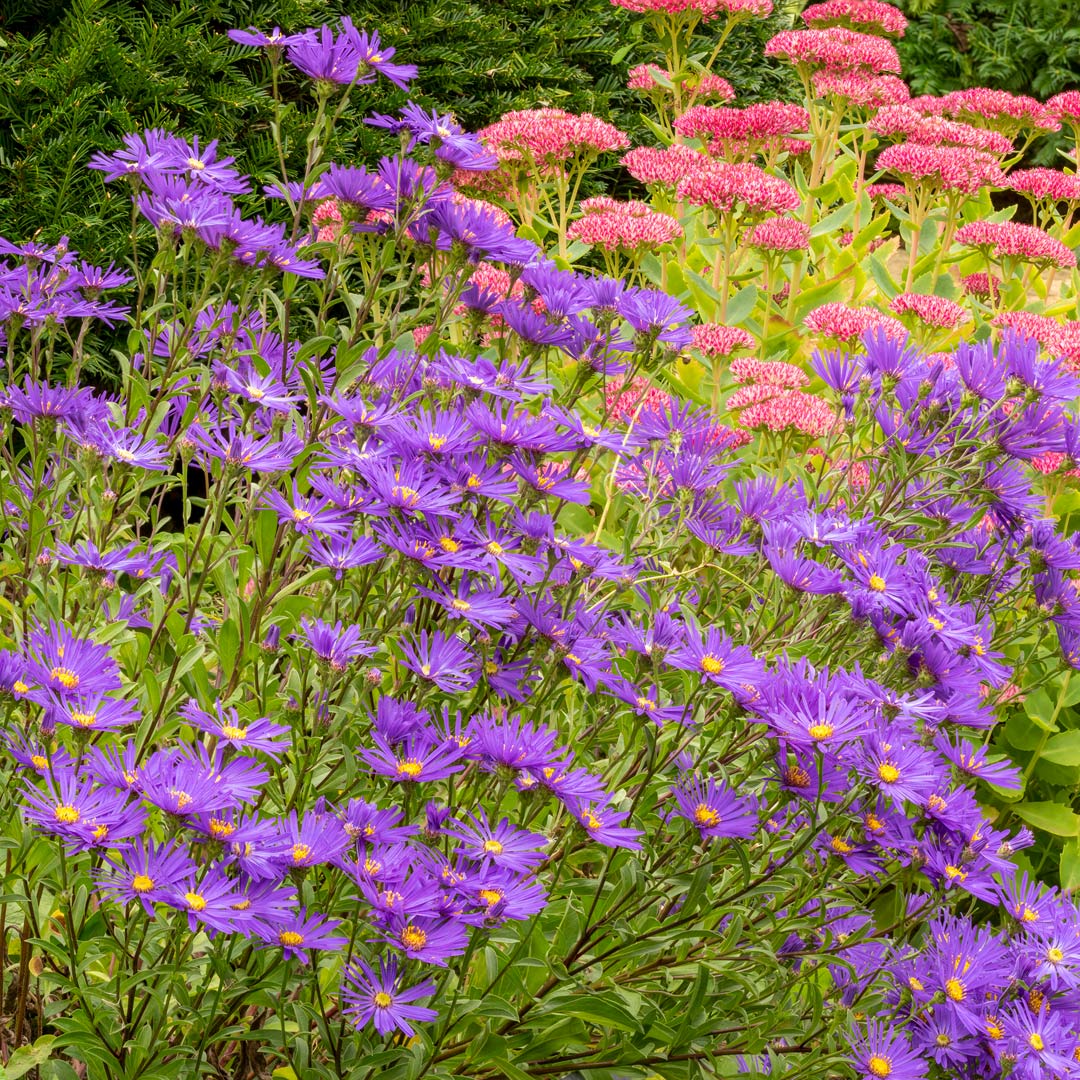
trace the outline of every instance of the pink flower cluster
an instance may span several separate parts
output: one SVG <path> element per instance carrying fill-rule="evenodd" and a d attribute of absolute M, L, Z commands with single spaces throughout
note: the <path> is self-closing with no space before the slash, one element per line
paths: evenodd
<path fill-rule="evenodd" d="M 1074 90 L 1060 93 L 1050 98 L 1046 103 L 1046 107 L 1058 121 L 1065 120 L 1080 120 L 1080 91 Z"/>
<path fill-rule="evenodd" d="M 902 184 L 892 183 L 879 183 L 870 185 L 864 189 L 866 194 L 872 199 L 876 198 L 897 200 L 907 197 L 908 192 L 906 187 Z"/>
<path fill-rule="evenodd" d="M 854 341 L 867 331 L 872 329 L 884 332 L 888 337 L 898 340 L 906 338 L 908 332 L 898 320 L 870 307 L 854 307 L 838 302 L 832 302 L 814 309 L 804 318 L 804 325 L 810 330 L 843 342 Z"/>
<path fill-rule="evenodd" d="M 742 408 L 739 417 L 739 424 L 748 429 L 765 429 L 776 432 L 791 429 L 813 437 L 819 437 L 836 430 L 840 422 L 837 412 L 821 397 L 798 390 L 781 390 L 773 393 L 764 400 L 748 404 Z M 772 390 L 771 386 L 761 388 Z"/>
<path fill-rule="evenodd" d="M 968 317 L 967 311 L 959 304 L 940 296 L 914 293 L 902 293 L 893 299 L 890 305 L 891 310 L 899 315 L 911 315 L 921 322 L 929 326 L 946 329 L 955 328 Z"/>
<path fill-rule="evenodd" d="M 657 248 L 683 236 L 682 227 L 674 217 L 654 210 L 646 203 L 639 201 L 619 202 L 604 195 L 585 200 L 579 205 L 585 215 L 572 223 L 567 232 L 567 238 L 572 241 L 577 240 L 610 252 L 619 251 L 642 251 Z"/>
<path fill-rule="evenodd" d="M 703 99 L 718 98 L 724 101 L 734 100 L 735 92 L 731 84 L 720 76 L 706 73 L 699 75 L 689 75 L 684 77 L 681 84 L 684 91 L 692 92 L 694 96 Z M 656 64 L 642 64 L 630 69 L 627 87 L 634 90 L 651 91 L 660 89 L 668 92 L 668 87 L 657 81 L 657 76 L 663 77 L 670 85 L 674 80 L 672 73 Z"/>
<path fill-rule="evenodd" d="M 981 249 L 992 259 L 1018 258 L 1024 261 L 1063 268 L 1070 268 L 1077 265 L 1077 258 L 1074 252 L 1042 229 L 1009 221 L 1003 222 L 975 221 L 961 227 L 956 234 L 956 239 L 959 243 Z"/>
<path fill-rule="evenodd" d="M 539 163 L 562 163 L 579 154 L 595 154 L 629 147 L 629 139 L 619 129 L 589 113 L 575 115 L 556 108 L 542 108 L 507 113 L 494 123 L 480 130 L 479 135 L 487 147 L 495 153 L 502 162 L 516 162 L 531 159 Z"/>
<path fill-rule="evenodd" d="M 734 378 L 739 382 L 759 384 L 775 387 L 797 388 L 809 384 L 809 379 L 804 370 L 796 365 L 784 362 L 765 362 L 749 357 L 742 357 L 731 361 L 730 370 Z"/>
<path fill-rule="evenodd" d="M 982 87 L 975 87 L 949 93 L 939 98 L 929 96 L 912 99 L 912 104 L 923 112 L 978 121 L 1012 133 L 1028 128 L 1050 131 L 1059 130 L 1060 124 L 1056 109 L 1050 103 L 1044 104 L 1027 95 L 1015 95 L 1006 91 Z"/>
<path fill-rule="evenodd" d="M 782 57 L 797 65 L 809 68 L 826 68 L 837 72 L 863 70 L 876 74 L 889 73 L 898 75 L 901 71 L 899 56 L 891 43 L 879 37 L 839 27 L 816 29 L 783 31 L 776 35 L 766 44 L 765 55 Z"/>
<path fill-rule="evenodd" d="M 1002 329 L 1010 329 L 1024 337 L 1033 339 L 1046 349 L 1053 351 L 1060 336 L 1062 326 L 1055 318 L 1026 311 L 1010 311 L 1001 313 L 992 320 L 992 325 Z"/>
<path fill-rule="evenodd" d="M 970 295 L 989 298 L 992 292 L 995 298 L 998 294 L 1001 280 L 982 271 L 961 277 L 961 284 L 965 292 Z"/>
<path fill-rule="evenodd" d="M 605 391 L 606 408 L 609 419 L 619 422 L 626 423 L 634 419 L 641 410 L 662 411 L 669 401 L 669 395 L 650 383 L 645 376 L 636 376 L 632 381 L 610 382 Z"/>
<path fill-rule="evenodd" d="M 868 124 L 869 129 L 875 133 L 890 138 L 900 137 L 912 143 L 932 146 L 947 145 L 970 148 L 997 155 L 1004 155 L 1012 152 L 1013 144 L 1008 138 L 999 132 L 944 118 L 940 116 L 923 114 L 909 105 L 901 104 L 881 108 Z"/>
<path fill-rule="evenodd" d="M 775 101 L 755 104 L 744 107 L 693 106 L 675 120 L 674 128 L 677 134 L 687 138 L 699 138 L 707 143 L 711 152 L 729 160 L 741 157 L 748 157 L 767 150 L 777 150 L 783 147 L 785 138 L 793 133 L 806 131 L 809 123 L 809 115 L 804 107 Z"/>
<path fill-rule="evenodd" d="M 1008 175 L 1009 186 L 1014 190 L 1027 195 L 1036 200 L 1048 200 L 1054 203 L 1080 201 L 1080 176 L 1049 168 L 1017 169 Z"/>
<path fill-rule="evenodd" d="M 718 213 L 731 213 L 738 207 L 751 214 L 779 213 L 797 208 L 802 204 L 799 195 L 789 183 L 750 163 L 736 163 L 712 162 L 706 167 L 690 173 L 678 184 L 677 195 L 696 205 L 709 207 Z"/>
<path fill-rule="evenodd" d="M 613 4 L 639 14 L 658 13 L 671 14 L 696 13 L 706 20 L 715 18 L 722 14 L 730 16 L 750 15 L 760 17 L 767 17 L 772 11 L 772 0 L 610 0 Z"/>
<path fill-rule="evenodd" d="M 965 147 L 929 146 L 906 142 L 887 147 L 877 158 L 877 169 L 892 171 L 923 185 L 932 184 L 942 189 L 974 194 L 986 185 L 1005 186 L 1005 175 L 994 157 L 986 152 Z"/>
<path fill-rule="evenodd" d="M 838 26 L 891 36 L 902 37 L 907 27 L 907 20 L 899 8 L 879 0 L 824 0 L 824 2 L 812 4 L 802 12 L 802 17 L 808 28 L 823 29 Z"/>
<path fill-rule="evenodd" d="M 812 72 L 811 81 L 815 96 L 821 99 L 833 97 L 842 99 L 853 107 L 877 109 L 886 106 L 899 104 L 909 100 L 910 92 L 906 82 L 898 76 L 886 74 L 876 75 L 858 71 L 835 71 L 824 69 Z"/>
<path fill-rule="evenodd" d="M 716 323 L 704 323 L 691 327 L 693 347 L 710 357 L 717 358 L 730 356 L 740 349 L 753 350 L 756 346 L 756 340 L 747 330 Z"/>
<path fill-rule="evenodd" d="M 312 216 L 312 223 L 317 230 L 317 241 L 322 242 L 331 242 L 336 239 L 343 224 L 343 217 L 336 198 L 330 198 L 319 203 Z"/>
<path fill-rule="evenodd" d="M 786 218 L 774 218 L 757 223 L 751 230 L 748 241 L 750 246 L 766 250 L 789 252 L 810 249 L 810 226 L 803 222 Z"/>
<path fill-rule="evenodd" d="M 673 189 L 690 173 L 706 166 L 709 160 L 705 154 L 682 144 L 675 144 L 668 147 L 636 147 L 622 157 L 621 163 L 637 181 L 648 186 L 657 185 Z"/>

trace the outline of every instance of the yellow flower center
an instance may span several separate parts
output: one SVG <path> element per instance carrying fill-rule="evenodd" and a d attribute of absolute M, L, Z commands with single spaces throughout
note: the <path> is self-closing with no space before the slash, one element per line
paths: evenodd
<path fill-rule="evenodd" d="M 941 1032 L 935 1037 L 935 1041 L 938 1046 L 944 1048 L 948 1047 L 951 1043 L 951 1039 L 947 1032 Z"/>
<path fill-rule="evenodd" d="M 401 931 L 401 940 L 403 945 L 409 950 L 418 951 L 426 946 L 427 936 L 425 931 L 412 925 L 408 925 Z"/>
<path fill-rule="evenodd" d="M 390 995 L 383 991 L 379 991 L 374 996 L 374 1004 L 379 1008 L 386 1008 L 390 1007 L 392 1003 L 392 999 Z"/>
<path fill-rule="evenodd" d="M 1031 1048 L 1037 1052 L 1041 1052 L 1044 1048 L 1045 1044 L 1043 1039 L 1039 1033 L 1033 1031 L 1028 1038 L 1028 1042 Z"/>
<path fill-rule="evenodd" d="M 422 770 L 422 765 L 417 759 L 408 759 L 397 763 L 396 771 L 398 776 L 403 776 L 414 781 L 419 776 Z"/>
<path fill-rule="evenodd" d="M 813 740 L 820 741 L 831 737 L 835 731 L 834 725 L 822 722 L 810 725 L 808 729 L 808 733 Z"/>
<path fill-rule="evenodd" d="M 48 764 L 48 760 L 44 755 L 38 754 L 33 754 L 30 759 L 31 763 L 35 768 L 40 769 L 46 768 Z"/>
<path fill-rule="evenodd" d="M 961 882 L 965 880 L 968 873 L 961 868 L 953 865 L 946 865 L 945 869 L 945 873 L 948 878 L 952 880 L 960 880 Z"/>
<path fill-rule="evenodd" d="M 489 554 L 496 557 L 501 555 L 505 552 L 503 548 L 497 541 L 491 541 L 486 545 L 486 549 Z"/>
<path fill-rule="evenodd" d="M 142 874 L 138 874 L 133 879 L 131 885 L 132 889 L 138 893 L 143 893 L 151 891 L 155 886 L 153 879 L 146 875 Z"/>
<path fill-rule="evenodd" d="M 227 739 L 241 741 L 245 739 L 247 734 L 247 727 L 240 727 L 226 723 L 222 728 L 222 736 Z"/>
<path fill-rule="evenodd" d="M 251 905 L 251 901 L 247 899 L 243 899 L 231 905 L 231 909 L 240 911 L 247 910 Z"/>
<path fill-rule="evenodd" d="M 882 782 L 889 784 L 894 784 L 900 778 L 900 770 L 893 764 L 888 762 L 884 762 L 878 765 L 877 773 Z"/>
<path fill-rule="evenodd" d="M 204 162 L 194 157 L 189 157 L 187 160 L 188 167 L 196 171 L 202 171 L 206 167 Z"/>
<path fill-rule="evenodd" d="M 207 905 L 206 899 L 198 893 L 188 892 L 185 895 L 185 899 L 190 909 L 197 912 L 203 911 Z"/>
<path fill-rule="evenodd" d="M 170 790 L 169 794 L 175 798 L 178 811 L 183 810 L 192 803 L 193 799 L 191 795 L 182 790 Z"/>
<path fill-rule="evenodd" d="M 312 517 L 311 513 L 301 508 L 293 508 L 291 517 L 294 521 L 301 522 L 308 520 Z"/>
<path fill-rule="evenodd" d="M 909 985 L 913 991 L 920 992 L 924 989 L 924 985 L 921 980 L 914 976 L 908 978 Z"/>
<path fill-rule="evenodd" d="M 450 537 L 443 537 L 438 541 L 443 550 L 449 553 L 455 553 L 459 550 L 461 546 L 459 542 Z"/>
<path fill-rule="evenodd" d="M 883 830 L 885 826 L 883 821 L 873 813 L 867 813 L 864 818 L 865 825 L 868 831 L 873 832 L 879 832 Z"/>
<path fill-rule="evenodd" d="M 496 889 L 484 889 L 479 891 L 478 896 L 488 907 L 494 906 L 504 898 L 502 892 Z"/>
<path fill-rule="evenodd" d="M 445 444 L 447 438 L 433 433 L 429 435 L 428 440 L 430 448 L 434 450 L 440 450 Z"/>
<path fill-rule="evenodd" d="M 364 868 L 365 872 L 372 875 L 378 874 L 382 867 L 382 863 L 375 859 L 369 857 L 365 859 Z"/>
<path fill-rule="evenodd" d="M 399 499 L 406 507 L 412 507 L 416 505 L 419 500 L 419 492 L 415 489 L 406 486 L 396 485 L 392 488 L 392 497 Z"/>
<path fill-rule="evenodd" d="M 502 843 L 494 839 L 490 839 L 484 842 L 483 847 L 484 852 L 496 855 L 501 854 L 503 850 L 503 847 Z"/>
<path fill-rule="evenodd" d="M 947 805 L 946 801 L 940 796 L 935 794 L 930 796 L 927 801 L 927 807 L 939 813 L 945 809 Z"/>
<path fill-rule="evenodd" d="M 456 598 L 451 601 L 451 608 L 457 611 L 463 612 L 471 610 L 472 605 L 468 602 L 458 598 Z"/>
<path fill-rule="evenodd" d="M 875 574 L 870 577 L 868 584 L 870 589 L 877 592 L 883 592 L 886 588 L 886 581 L 879 575 Z"/>
<path fill-rule="evenodd" d="M 290 930 L 286 930 L 279 933 L 279 941 L 281 945 L 288 947 L 294 947 L 302 945 L 304 940 L 303 935 L 298 932 Z"/>
<path fill-rule="evenodd" d="M 791 766 L 784 770 L 784 778 L 785 782 L 794 787 L 805 787 L 809 785 L 810 781 L 810 777 L 808 772 L 799 766 Z"/>
<path fill-rule="evenodd" d="M 868 1063 L 868 1071 L 874 1076 L 880 1078 L 886 1078 L 892 1073 L 892 1067 L 889 1059 L 878 1055 L 870 1056 Z"/>
<path fill-rule="evenodd" d="M 964 1000 L 965 996 L 965 989 L 962 983 L 957 978 L 949 978 L 945 984 L 945 990 L 947 997 L 954 1001 L 959 1002 Z"/>
<path fill-rule="evenodd" d="M 72 690 L 76 689 L 80 684 L 80 680 L 78 675 L 68 668 L 56 666 L 52 668 L 50 672 L 50 678 L 60 683 L 65 689 Z"/>
<path fill-rule="evenodd" d="M 704 804 L 699 804 L 694 808 L 693 815 L 694 821 L 700 826 L 711 828 L 719 824 L 721 819 L 719 813 L 714 809 Z"/>
<path fill-rule="evenodd" d="M 18 694 L 24 694 L 28 692 L 29 686 L 20 679 L 14 682 L 13 687 L 13 691 Z"/>
<path fill-rule="evenodd" d="M 108 826 L 104 824 L 100 824 L 93 829 L 92 834 L 95 840 L 99 842 L 104 841 L 108 834 Z"/>
<path fill-rule="evenodd" d="M 845 854 L 850 853 L 854 848 L 840 837 L 833 837 L 830 843 L 830 845 L 835 852 L 839 854 Z"/>
<path fill-rule="evenodd" d="M 292 860 L 296 864 L 301 863 L 309 858 L 312 853 L 310 846 L 303 843 L 297 843 L 292 846 L 291 853 Z"/>
<path fill-rule="evenodd" d="M 706 673 L 712 675 L 721 673 L 724 669 L 724 662 L 719 658 L 708 654 L 703 656 L 700 662 L 701 669 Z"/>
<path fill-rule="evenodd" d="M 211 818 L 209 822 L 209 831 L 212 836 L 219 839 L 224 839 L 232 835 L 235 830 L 235 826 L 230 822 L 219 819 Z"/>
<path fill-rule="evenodd" d="M 80 813 L 79 809 L 69 804 L 61 804 L 54 808 L 54 817 L 56 821 L 66 824 L 76 824 L 80 819 Z"/>

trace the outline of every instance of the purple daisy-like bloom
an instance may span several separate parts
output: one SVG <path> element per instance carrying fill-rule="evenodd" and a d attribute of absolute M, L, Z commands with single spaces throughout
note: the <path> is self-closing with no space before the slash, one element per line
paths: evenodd
<path fill-rule="evenodd" d="M 855 768 L 865 780 L 884 794 L 921 805 L 940 786 L 941 776 L 934 756 L 917 746 L 905 745 L 901 734 L 873 734 L 859 744 Z"/>
<path fill-rule="evenodd" d="M 48 791 L 42 792 L 36 786 L 28 785 L 23 797 L 27 807 L 24 811 L 26 818 L 43 830 L 60 837 L 77 847 L 88 848 L 96 841 L 95 831 L 100 829 L 102 820 L 114 817 L 126 804 L 126 798 L 115 791 L 96 787 L 92 778 L 79 777 L 71 766 L 55 770 L 46 779 Z M 103 841 L 108 831 L 107 826 L 100 834 Z"/>
<path fill-rule="evenodd" d="M 660 341 L 677 350 L 688 347 L 692 341 L 692 331 L 687 321 L 693 317 L 693 311 L 663 291 L 648 289 L 642 289 L 622 295 L 618 302 L 618 310 L 636 332 L 652 340 Z"/>
<path fill-rule="evenodd" d="M 431 979 L 411 987 L 402 987 L 397 960 L 392 958 L 381 958 L 378 975 L 366 962 L 358 961 L 347 966 L 343 974 L 341 992 L 342 1012 L 351 1017 L 357 1028 L 361 1028 L 369 1022 L 373 1023 L 379 1034 L 384 1036 L 400 1030 L 408 1039 L 414 1036 L 413 1021 L 428 1022 L 437 1018 L 436 1010 L 411 1004 L 417 999 L 432 994 L 436 986 Z"/>
<path fill-rule="evenodd" d="M 1045 1008 L 1036 1013 L 1023 1004 L 1017 1004 L 1004 1013 L 1005 1031 L 1009 1039 L 1009 1045 L 1016 1055 L 1016 1068 L 1013 1075 L 1029 1080 L 1042 1080 L 1049 1076 L 1063 1077 L 1076 1074 L 1076 1061 L 1072 1054 L 1077 1046 L 1077 1038 L 1067 1016 L 1055 1010 Z"/>
<path fill-rule="evenodd" d="M 214 715 L 203 710 L 191 699 L 179 711 L 186 721 L 198 730 L 208 733 L 238 749 L 248 749 L 261 750 L 277 757 L 286 750 L 285 742 L 290 730 L 286 725 L 277 724 L 265 717 L 249 721 L 241 721 L 235 708 L 223 708 L 219 700 L 214 703 Z"/>
<path fill-rule="evenodd" d="M 378 733 L 371 735 L 376 747 L 373 751 L 363 746 L 357 749 L 357 754 L 377 774 L 389 777 L 400 782 L 415 783 L 442 779 L 462 770 L 464 750 L 456 743 L 434 743 L 421 732 L 407 736 L 405 741 L 395 748 Z"/>
<path fill-rule="evenodd" d="M 243 432 L 232 422 L 224 427 L 208 432 L 197 423 L 192 425 L 185 434 L 185 440 L 195 448 L 195 457 L 203 466 L 215 461 L 254 472 L 274 473 L 288 470 L 304 445 L 300 438 L 286 431 L 278 441 L 272 433 L 261 438 Z"/>
<path fill-rule="evenodd" d="M 195 867 L 186 850 L 164 844 L 159 845 L 140 841 L 132 845 L 120 854 L 121 862 L 108 857 L 98 877 L 99 890 L 116 902 L 138 901 L 151 919 L 154 915 L 153 903 L 164 900 L 172 888 L 193 875 Z"/>
<path fill-rule="evenodd" d="M 672 790 L 682 815 L 697 828 L 702 840 L 715 837 L 736 837 L 749 838 L 757 831 L 758 823 L 756 808 L 750 799 L 739 798 L 730 788 L 712 778 L 705 780 L 697 776 L 684 776 Z"/>
<path fill-rule="evenodd" d="M 201 879 L 194 876 L 168 889 L 162 898 L 168 906 L 187 913 L 189 930 L 195 934 L 200 928 L 200 924 L 210 929 L 212 937 L 213 932 L 232 933 L 244 933 L 251 929 L 255 917 L 250 908 L 239 908 L 238 904 L 244 897 L 236 891 L 236 882 L 212 867 Z"/>
<path fill-rule="evenodd" d="M 473 718 L 470 728 L 469 758 L 479 761 L 482 770 L 491 772 L 498 768 L 518 770 L 539 769 L 554 765 L 561 755 L 555 748 L 557 732 L 548 727 L 535 727 L 517 715 L 501 718 L 487 713 Z"/>
<path fill-rule="evenodd" d="M 459 580 L 455 591 L 451 592 L 445 586 L 438 591 L 417 587 L 416 592 L 431 599 L 441 607 L 451 619 L 460 619 L 481 630 L 490 627 L 503 627 L 512 620 L 514 613 L 512 605 L 497 588 L 471 588 L 470 576 L 464 573 Z"/>
<path fill-rule="evenodd" d="M 391 919 L 387 934 L 382 939 L 401 950 L 411 959 L 446 967 L 448 959 L 463 954 L 467 946 L 468 938 L 465 928 L 459 924 L 449 920 L 433 918 L 411 918 L 403 914 L 394 914 Z"/>
<path fill-rule="evenodd" d="M 758 687 L 764 675 L 764 667 L 752 654 L 746 646 L 736 646 L 727 635 L 710 626 L 703 641 L 693 633 L 688 634 L 685 643 L 670 654 L 669 662 L 673 667 L 699 673 L 703 678 L 734 692 L 739 693 Z"/>
<path fill-rule="evenodd" d="M 76 699 L 64 698 L 54 693 L 47 696 L 30 695 L 47 709 L 49 720 L 82 731 L 93 731 L 116 730 L 139 722 L 140 714 L 133 702 L 121 699 L 114 699 L 98 693 Z"/>
<path fill-rule="evenodd" d="M 302 632 L 294 636 L 309 647 L 317 658 L 327 664 L 335 671 L 341 673 L 347 671 L 351 663 L 359 657 L 371 657 L 377 649 L 361 639 L 359 627 L 354 625 L 344 627 L 340 620 L 332 625 L 321 620 L 302 618 L 301 623 Z"/>
<path fill-rule="evenodd" d="M 311 536 L 308 541 L 307 552 L 312 561 L 333 570 L 335 579 L 340 581 L 345 571 L 380 561 L 385 555 L 384 549 L 376 542 L 367 537 L 353 539 L 332 535 L 325 537 Z"/>
<path fill-rule="evenodd" d="M 285 959 L 295 958 L 304 964 L 308 964 L 308 953 L 313 950 L 336 951 L 349 945 L 348 938 L 333 934 L 342 924 L 340 920 L 330 919 L 318 914 L 308 915 L 306 908 L 301 908 L 298 912 L 262 920 L 255 924 L 258 935 L 271 946 L 278 946 L 283 949 Z"/>
<path fill-rule="evenodd" d="M 527 872 L 542 863 L 546 857 L 541 849 L 548 844 L 547 836 L 516 828 L 505 818 L 492 827 L 481 811 L 481 816 L 470 815 L 468 822 L 458 821 L 446 827 L 443 832 L 460 840 L 460 851 L 469 858 L 482 864 L 491 864 L 517 872 Z"/>
<path fill-rule="evenodd" d="M 612 808 L 610 796 L 606 796 L 601 800 L 590 802 L 582 802 L 572 797 L 566 799 L 567 806 L 592 840 L 608 847 L 622 847 L 638 851 L 642 847 L 639 838 L 645 834 L 640 830 L 621 825 L 630 816 L 628 811 L 617 811 Z"/>
<path fill-rule="evenodd" d="M 349 18 L 342 18 L 342 29 L 355 48 L 361 64 L 386 78 L 401 89 L 406 89 L 409 82 L 417 77 L 417 66 L 410 64 L 393 63 L 392 59 L 396 53 L 396 48 L 383 46 L 377 31 L 371 32 L 357 30 Z M 371 82 L 375 78 L 369 73 L 360 78 L 359 82 Z"/>
<path fill-rule="evenodd" d="M 870 714 L 866 707 L 838 696 L 819 691 L 810 690 L 805 694 L 791 695 L 779 701 L 766 711 L 766 721 L 778 736 L 799 747 L 827 747 L 854 740 L 867 732 Z"/>
<path fill-rule="evenodd" d="M 286 54 L 290 63 L 317 82 L 327 84 L 350 85 L 358 80 L 360 56 L 355 44 L 346 33 L 335 34 L 329 25 L 323 25 L 320 29 L 307 32 L 288 45 Z"/>
<path fill-rule="evenodd" d="M 121 685 L 118 669 L 107 648 L 87 639 L 75 637 L 67 627 L 51 621 L 48 628 L 39 627 L 30 633 L 27 651 L 27 676 L 43 684 L 44 688 L 64 698 L 78 698 L 119 689 Z"/>
<path fill-rule="evenodd" d="M 857 1074 L 864 1080 L 921 1080 L 926 1076 L 927 1064 L 919 1053 L 912 1049 L 907 1039 L 882 1021 L 867 1020 L 865 1032 L 858 1032 L 852 1040 L 850 1060 Z"/>
<path fill-rule="evenodd" d="M 404 655 L 404 666 L 425 680 L 432 682 L 446 692 L 458 692 L 470 689 L 479 679 L 475 657 L 460 641 L 456 636 L 434 631 L 429 635 L 427 631 L 421 631 L 418 638 L 399 640 L 398 645 Z"/>
<path fill-rule="evenodd" d="M 294 809 L 282 823 L 282 838 L 284 842 L 281 858 L 282 865 L 291 868 L 306 867 L 335 861 L 350 845 L 350 839 L 338 818 L 326 815 L 305 814 L 301 820 Z"/>
<path fill-rule="evenodd" d="M 282 48 L 303 41 L 310 32 L 306 31 L 300 34 L 284 34 L 280 27 L 275 26 L 270 32 L 264 32 L 250 25 L 247 30 L 233 29 L 227 30 L 227 36 L 233 41 L 239 44 L 259 48 Z"/>
<path fill-rule="evenodd" d="M 498 925 L 507 920 L 527 920 L 538 914 L 547 904 L 547 894 L 541 885 L 531 876 L 524 876 L 508 868 L 488 865 L 474 874 L 470 874 L 455 886 L 457 892 L 479 908 L 479 913 L 463 915 L 463 921 L 486 926 Z"/>
<path fill-rule="evenodd" d="M 27 377 L 22 386 L 10 385 L 4 391 L 6 401 L 18 422 L 28 424 L 39 418 L 71 419 L 91 415 L 102 417 L 102 410 L 92 390 L 84 387 L 70 388 L 51 386 L 45 382 L 34 382 Z"/>
<path fill-rule="evenodd" d="M 265 493 L 260 504 L 275 511 L 280 522 L 289 526 L 304 535 L 320 534 L 328 536 L 348 537 L 352 530 L 352 514 L 335 506 L 328 497 L 301 495 L 294 480 L 292 502 L 280 493 L 272 490 Z"/>

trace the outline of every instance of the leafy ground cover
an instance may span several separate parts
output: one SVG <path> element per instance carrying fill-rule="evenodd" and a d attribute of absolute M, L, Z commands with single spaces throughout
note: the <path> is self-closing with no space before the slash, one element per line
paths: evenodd
<path fill-rule="evenodd" d="M 2 1049 L 8 1076 L 285 1078 L 834 1076 L 902 1080 L 967 1076 L 1068 1077 L 1080 1072 L 1080 817 L 1073 806 L 1080 778 L 1080 547 L 1075 532 L 1080 370 L 1075 157 L 1061 170 L 1017 167 L 1035 138 L 1080 127 L 1080 92 L 1041 101 L 985 87 L 914 99 L 899 74 L 903 13 L 878 0 L 825 0 L 764 44 L 769 63 L 787 66 L 804 100 L 739 103 L 722 71 L 726 45 L 770 15 L 768 0 L 621 0 L 616 13 L 652 54 L 627 75 L 651 111 L 639 140 L 597 115 L 552 107 L 511 110 L 477 132 L 406 98 L 418 75 L 409 55 L 345 18 L 309 30 L 231 28 L 248 84 L 265 98 L 269 152 L 248 162 L 204 134 L 147 127 L 88 154 L 87 170 L 128 221 L 126 265 L 95 265 L 55 238 L 0 242 L 3 357 L 1 690 L 5 704 Z M 647 197 L 597 193 L 621 169 Z M 109 363 L 120 376 L 106 391 L 86 377 Z"/>

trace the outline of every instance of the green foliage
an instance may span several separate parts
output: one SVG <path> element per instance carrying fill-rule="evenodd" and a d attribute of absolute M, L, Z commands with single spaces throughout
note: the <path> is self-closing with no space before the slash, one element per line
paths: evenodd
<path fill-rule="evenodd" d="M 1055 0 L 898 0 L 911 21 L 904 39 L 897 44 L 912 94 L 939 94 L 974 86 L 986 86 L 1029 95 L 1044 100 L 1057 93 L 1080 86 L 1080 7 Z M 1033 154 L 1036 163 L 1058 166 L 1057 151 L 1066 144 L 1056 137 L 1041 139 Z"/>

